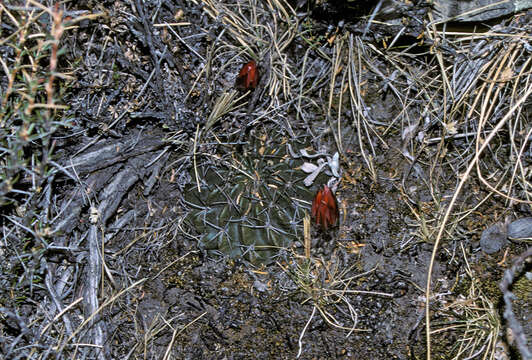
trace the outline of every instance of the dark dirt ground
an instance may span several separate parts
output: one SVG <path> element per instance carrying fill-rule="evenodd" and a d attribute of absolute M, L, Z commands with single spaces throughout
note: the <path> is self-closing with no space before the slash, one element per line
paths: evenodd
<path fill-rule="evenodd" d="M 8 346 L 23 332 L 13 317 L 3 316 L 0 322 L 3 354 L 33 358 L 184 359 L 295 359 L 301 345 L 301 359 L 421 359 L 425 357 L 425 286 L 437 225 L 455 190 L 458 166 L 450 166 L 437 143 L 420 149 L 415 164 L 403 154 L 408 146 L 399 129 L 384 131 L 403 109 L 383 78 L 367 68 L 360 73 L 365 105 L 372 112 L 373 128 L 383 137 L 359 138 L 355 121 L 342 122 L 340 132 L 345 156 L 341 160 L 342 175 L 337 192 L 340 214 L 340 224 L 328 232 L 312 227 L 312 277 L 293 277 L 305 263 L 302 238 L 283 250 L 268 265 L 217 255 L 202 248 L 198 233 L 185 218 L 190 209 L 183 194 L 195 190 L 194 151 L 201 166 L 218 166 L 213 156 L 227 159 L 246 156 L 246 143 L 252 138 L 273 138 L 293 144 L 310 135 L 307 148 L 332 155 L 338 150 L 326 111 L 328 83 L 320 85 L 310 95 L 324 112 L 308 111 L 304 120 L 293 105 L 275 111 L 282 117 L 264 116 L 274 102 L 263 77 L 258 88 L 247 98 L 254 107 L 238 109 L 221 118 L 195 146 L 196 129 L 204 126 L 220 91 L 231 88 L 237 72 L 249 56 L 231 49 L 208 55 L 231 40 L 227 25 L 206 15 L 207 3 L 180 0 L 132 2 L 116 1 L 67 2 L 68 11 L 89 10 L 106 14 L 92 21 L 83 21 L 65 36 L 61 67 L 74 70 L 74 79 L 63 100 L 70 107 L 63 115 L 71 119 L 71 127 L 56 134 L 56 160 L 66 171 L 57 175 L 53 187 L 52 244 L 69 249 L 46 252 L 39 260 L 42 282 L 33 291 L 17 289 L 26 296 L 15 307 L 9 291 L 2 290 L 0 307 L 17 309 L 18 319 L 29 322 L 56 317 L 57 311 L 81 297 L 98 299 L 97 304 L 78 303 L 69 315 L 70 328 L 59 321 L 42 337 L 40 328 L 25 333 L 17 342 L 16 351 Z M 455 307 L 462 299 L 471 298 L 472 285 L 495 306 L 484 314 L 503 314 L 502 297 L 498 285 L 512 258 L 526 250 L 525 243 L 508 242 L 502 251 L 486 255 L 479 246 L 481 231 L 508 215 L 531 216 L 530 207 L 509 207 L 497 196 L 484 201 L 488 191 L 474 179 L 461 194 L 459 211 L 478 206 L 465 220 L 448 224 L 451 236 L 445 237 L 433 269 L 433 329 L 441 329 L 478 316 L 478 328 L 490 331 L 483 314 L 472 315 Z M 317 40 L 311 45 L 333 58 L 335 49 L 327 43 L 328 26 L 338 26 L 338 13 L 322 5 L 309 17 L 300 14 L 300 25 L 312 21 Z M 305 57 L 317 66 L 308 73 L 316 78 L 319 66 L 330 67 L 308 43 L 296 35 L 286 50 L 287 61 L 298 69 Z M 455 359 L 464 331 L 441 331 L 433 333 L 433 359 Z M 394 36 L 394 29 L 376 25 L 364 41 L 382 50 L 381 36 Z M 366 23 L 355 17 L 347 20 L 337 36 L 362 35 Z M 428 44 L 416 47 L 421 56 L 410 58 L 413 68 L 432 61 Z M 530 317 L 530 291 L 514 303 L 522 318 Z M 317 307 L 338 320 L 337 326 L 352 327 L 355 313 L 357 331 L 350 332 L 327 323 Z M 400 41 L 413 44 L 421 31 L 414 21 Z M 100 337 L 102 348 L 59 344 L 75 332 L 73 343 L 91 343 Z M 500 325 L 500 347 L 508 346 L 507 358 L 520 358 L 515 349 L 505 344 L 505 323 Z M 373 66 L 389 76 L 393 71 L 383 58 L 375 55 Z M 362 151 L 372 142 L 374 171 L 367 168 Z M 445 151 L 462 151 L 469 146 L 466 140 L 449 144 Z M 404 11 L 423 19 L 425 7 L 417 4 Z M 81 327 L 82 322 L 102 304 L 94 323 Z M 171 28 L 152 26 L 183 21 L 191 25 Z M 372 6 L 360 6 L 361 15 L 370 15 Z M 47 294 L 53 287 L 61 307 Z M 33 355 L 28 352 L 34 342 L 42 345 Z M 312 197 L 305 197 L 303 206 L 309 211 Z M 346 119 L 354 116 L 347 105 L 343 111 Z M 210 70 L 202 74 L 207 59 L 211 60 Z M 321 184 L 316 181 L 309 189 L 313 194 Z M 270 65 L 259 62 L 264 75 Z M 99 270 L 101 275 L 94 284 L 91 279 Z M 13 264 L 11 270 L 21 273 L 21 268 Z M 524 326 L 530 340 L 530 324 Z M 44 207 L 36 200 L 35 211 Z M 416 115 L 423 113 L 421 102 Z M 49 355 L 41 355 L 52 345 Z"/>

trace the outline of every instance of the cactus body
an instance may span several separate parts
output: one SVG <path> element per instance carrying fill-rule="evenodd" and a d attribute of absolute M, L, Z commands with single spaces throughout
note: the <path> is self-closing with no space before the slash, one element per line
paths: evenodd
<path fill-rule="evenodd" d="M 233 257 L 243 257 L 254 263 L 267 263 L 273 261 L 279 249 L 287 247 L 302 234 L 302 221 L 308 201 L 313 196 L 303 183 L 304 173 L 297 169 L 298 161 L 289 158 L 283 145 L 267 146 L 258 143 L 251 151 L 240 154 L 233 153 L 232 161 L 200 166 L 201 192 L 197 192 L 197 186 L 191 186 L 184 197 L 192 208 L 188 218 L 200 235 L 200 246 L 210 252 L 218 251 Z"/>

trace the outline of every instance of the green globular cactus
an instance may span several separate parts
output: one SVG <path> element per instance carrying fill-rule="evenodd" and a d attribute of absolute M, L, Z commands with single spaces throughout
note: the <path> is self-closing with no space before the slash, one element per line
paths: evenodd
<path fill-rule="evenodd" d="M 224 253 L 234 258 L 243 257 L 254 263 L 268 263 L 273 261 L 279 249 L 288 247 L 295 239 L 302 238 L 303 229 L 302 220 L 313 195 L 303 184 L 305 174 L 296 168 L 302 163 L 286 154 L 286 147 L 280 144 L 268 145 L 259 142 L 244 154 L 233 153 L 230 161 L 222 161 L 199 167 L 201 192 L 198 192 L 196 184 L 192 185 L 185 195 L 185 199 L 192 209 L 187 217 L 200 235 L 200 246 L 211 253 Z"/>

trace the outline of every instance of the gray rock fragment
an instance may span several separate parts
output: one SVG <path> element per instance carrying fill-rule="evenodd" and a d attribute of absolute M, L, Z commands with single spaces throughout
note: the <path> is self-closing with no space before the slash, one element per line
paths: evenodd
<path fill-rule="evenodd" d="M 505 228 L 502 224 L 498 223 L 484 230 L 481 236 L 480 242 L 480 246 L 483 251 L 489 254 L 499 251 L 502 247 L 506 245 L 507 241 L 507 233 Z"/>

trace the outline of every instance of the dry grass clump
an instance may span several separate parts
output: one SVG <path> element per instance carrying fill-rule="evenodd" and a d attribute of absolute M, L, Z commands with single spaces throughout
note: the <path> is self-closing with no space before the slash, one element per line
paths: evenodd
<path fill-rule="evenodd" d="M 500 341 L 499 334 L 501 327 L 501 321 L 494 303 L 480 288 L 480 280 L 475 275 L 470 267 L 464 247 L 462 244 L 460 248 L 466 267 L 466 274 L 460 281 L 469 285 L 464 295 L 460 295 L 446 304 L 442 304 L 438 312 L 440 319 L 432 325 L 431 337 L 442 340 L 445 344 L 445 338 L 458 339 L 446 351 L 448 356 L 452 355 L 452 359 L 478 358 L 492 359 L 497 349 L 498 342 Z"/>
<path fill-rule="evenodd" d="M 292 262 L 285 264 L 277 263 L 289 277 L 291 282 L 284 285 L 284 291 L 290 292 L 295 291 L 300 293 L 305 297 L 301 304 L 310 303 L 313 309 L 305 326 L 300 332 L 298 358 L 303 354 L 304 336 L 315 315 L 319 314 L 328 325 L 346 332 L 346 338 L 355 332 L 371 332 L 371 329 L 358 328 L 359 315 L 358 310 L 353 304 L 353 297 L 357 295 L 393 298 L 393 294 L 379 292 L 359 290 L 354 289 L 356 283 L 359 279 L 369 276 L 375 269 L 362 273 L 356 273 L 355 268 L 357 264 L 346 264 L 341 260 L 341 256 L 332 255 L 328 261 L 322 258 L 302 256 L 292 253 Z"/>

